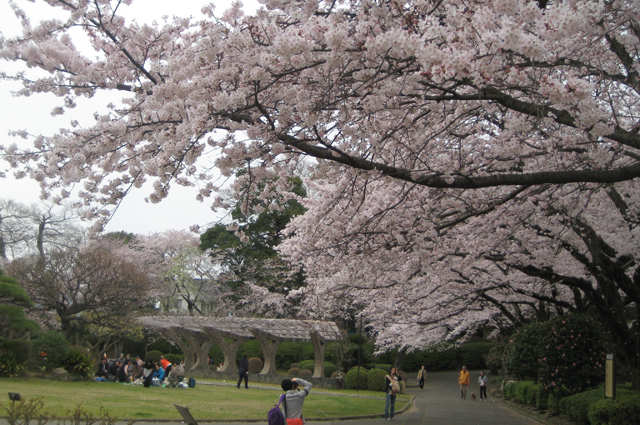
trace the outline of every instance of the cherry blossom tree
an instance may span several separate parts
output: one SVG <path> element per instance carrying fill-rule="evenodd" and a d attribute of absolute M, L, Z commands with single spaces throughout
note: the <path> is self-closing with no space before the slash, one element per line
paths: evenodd
<path fill-rule="evenodd" d="M 464 340 L 478 330 L 492 329 L 498 334 L 531 321 L 543 321 L 565 312 L 588 312 L 597 315 L 606 328 L 616 352 L 634 368 L 634 380 L 638 375 L 640 282 L 638 227 L 637 182 L 629 182 L 612 185 L 547 185 L 523 192 L 504 205 L 497 205 L 489 212 L 479 213 L 475 191 L 459 191 L 457 208 L 448 199 L 453 193 L 438 194 L 439 190 L 411 187 L 405 184 L 365 180 L 360 187 L 362 196 L 358 200 L 341 198 L 335 188 L 319 183 L 320 197 L 304 202 L 309 209 L 305 216 L 294 219 L 289 230 L 296 235 L 284 243 L 284 252 L 305 265 L 309 285 L 302 290 L 308 310 L 329 315 L 347 315 L 353 301 L 378 334 L 377 343 L 383 347 L 424 347 L 445 340 Z M 462 215 L 467 218 L 452 226 Z"/>
<path fill-rule="evenodd" d="M 100 216 L 110 214 L 98 205 L 112 206 L 149 178 L 155 182 L 150 201 L 161 201 L 174 184 L 202 183 L 200 197 L 210 196 L 215 190 L 206 169 L 196 167 L 196 160 L 209 149 L 218 154 L 215 166 L 228 177 L 241 167 L 248 171 L 236 184 L 250 194 L 264 178 L 289 172 L 302 158 L 313 157 L 326 164 L 326 173 L 340 174 L 345 169 L 358 169 L 371 176 L 385 176 L 421 186 L 448 188 L 518 187 L 553 183 L 626 181 L 640 176 L 637 152 L 640 137 L 637 131 L 638 76 L 635 48 L 639 39 L 636 0 L 537 3 L 502 0 L 475 3 L 425 0 L 406 3 L 366 1 L 344 2 L 266 0 L 255 16 L 244 16 L 238 3 L 217 18 L 212 5 L 203 8 L 207 18 L 197 22 L 179 18 L 153 26 L 128 22 L 118 13 L 127 1 L 41 1 L 67 13 L 67 19 L 50 19 L 33 25 L 21 8 L 13 6 L 25 29 L 21 37 L 0 39 L 0 57 L 46 72 L 8 75 L 25 83 L 21 95 L 49 92 L 62 98 L 56 114 L 75 108 L 78 98 L 119 91 L 125 95 L 119 104 L 109 103 L 90 128 L 75 122 L 54 136 L 36 136 L 31 148 L 23 143 L 4 147 L 3 155 L 19 173 L 37 179 L 56 200 L 70 195 L 69 185 L 82 182 L 81 198 Z M 83 36 L 96 53 L 84 53 L 76 45 Z M 287 190 L 287 179 L 272 179 L 274 189 Z M 485 207 L 496 202 L 487 190 L 482 194 Z M 225 137 L 217 137 L 216 130 L 229 131 Z M 29 138 L 27 130 L 15 133 Z"/>
<path fill-rule="evenodd" d="M 380 344 L 420 345 L 444 337 L 456 339 L 491 321 L 497 328 L 563 310 L 596 309 L 615 337 L 625 338 L 618 348 L 634 367 L 635 387 L 640 388 L 636 253 L 637 209 L 640 152 L 638 50 L 640 33 L 638 0 L 526 2 L 515 0 L 463 1 L 459 0 L 371 1 L 266 0 L 255 16 L 244 16 L 238 3 L 218 17 L 209 5 L 202 20 L 175 19 L 156 25 L 142 25 L 122 19 L 119 8 L 128 1 L 42 1 L 69 13 L 66 18 L 33 24 L 16 5 L 16 15 L 24 24 L 23 36 L 0 39 L 0 58 L 25 64 L 26 72 L 10 76 L 25 83 L 20 94 L 53 93 L 61 99 L 56 115 L 74 107 L 78 98 L 121 91 L 123 99 L 97 111 L 91 127 L 75 121 L 55 135 L 43 136 L 17 130 L 16 135 L 33 140 L 3 147 L 2 154 L 19 175 L 37 179 L 55 201 L 68 197 L 71 184 L 80 183 L 82 200 L 104 221 L 127 193 L 152 179 L 151 202 L 163 200 L 173 184 L 199 184 L 201 200 L 217 193 L 209 168 L 196 161 L 215 153 L 215 168 L 227 178 L 246 170 L 234 183 L 237 195 L 251 197 L 265 181 L 267 190 L 297 199 L 286 177 L 302 163 L 310 164 L 308 212 L 290 225 L 295 238 L 286 242 L 285 253 L 306 265 L 311 278 L 306 305 L 318 311 L 339 311 L 342 305 L 357 301 L 363 314 L 381 330 Z M 81 37 L 96 51 L 87 54 L 78 48 Z M 218 197 L 213 205 L 228 206 Z"/>

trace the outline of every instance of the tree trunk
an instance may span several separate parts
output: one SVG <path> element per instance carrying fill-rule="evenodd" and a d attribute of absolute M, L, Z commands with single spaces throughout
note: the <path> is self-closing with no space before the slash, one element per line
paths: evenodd
<path fill-rule="evenodd" d="M 37 248 L 41 258 L 43 259 L 45 258 L 44 245 L 44 232 L 46 225 L 46 220 L 43 216 L 43 218 L 38 227 L 37 244 Z"/>

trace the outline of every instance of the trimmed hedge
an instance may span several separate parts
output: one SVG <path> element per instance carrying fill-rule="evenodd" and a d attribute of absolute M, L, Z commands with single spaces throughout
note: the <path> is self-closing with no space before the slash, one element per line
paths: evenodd
<path fill-rule="evenodd" d="M 360 389 L 364 389 L 368 388 L 368 375 L 367 371 L 362 369 L 358 372 L 357 368 L 351 370 L 346 374 L 345 381 L 345 385 L 347 389 L 354 389 L 358 388 Z"/>
<path fill-rule="evenodd" d="M 287 374 L 290 376 L 296 377 L 299 376 L 300 370 L 300 369 L 296 367 L 293 367 L 288 370 Z"/>
<path fill-rule="evenodd" d="M 506 384 L 503 392 L 505 399 L 510 399 L 519 403 L 534 406 L 540 410 L 553 409 L 556 413 L 560 413 L 580 425 L 633 425 L 640 424 L 640 392 L 622 388 L 617 389 L 616 400 L 603 399 L 604 390 L 602 387 L 569 396 L 568 389 L 557 389 L 553 392 L 545 390 L 544 386 L 528 381 L 519 381 Z"/>
<path fill-rule="evenodd" d="M 367 377 L 368 383 L 367 385 L 369 390 L 376 391 L 385 391 L 385 376 L 389 373 L 381 368 L 376 368 L 367 373 Z"/>
<path fill-rule="evenodd" d="M 171 353 L 168 353 L 164 354 L 165 359 L 172 363 L 173 364 L 178 364 L 184 357 L 184 355 L 177 354 Z"/>
<path fill-rule="evenodd" d="M 307 369 L 301 369 L 298 376 L 302 378 L 310 378 L 313 376 L 313 372 Z"/>
<path fill-rule="evenodd" d="M 534 386 L 534 383 L 531 381 L 523 381 L 515 388 L 515 397 L 516 401 L 520 403 L 525 405 L 529 405 L 528 400 L 531 400 L 527 396 L 527 394 L 530 394 L 530 387 Z"/>
<path fill-rule="evenodd" d="M 297 365 L 300 370 L 308 370 L 312 372 L 312 375 L 315 370 L 315 360 L 304 360 Z M 324 377 L 331 377 L 333 373 L 337 371 L 337 367 L 331 362 L 325 361 L 324 364 Z"/>
<path fill-rule="evenodd" d="M 604 399 L 591 406 L 588 413 L 588 419 L 592 425 L 607 425 L 611 424 L 620 425 L 634 425 L 640 423 L 640 393 L 631 391 L 619 390 L 618 389 L 615 400 L 609 399 Z"/>
<path fill-rule="evenodd" d="M 390 373 L 391 369 L 394 366 L 390 364 L 375 364 L 374 367 L 374 369 L 379 369 L 384 370 L 387 374 Z"/>
<path fill-rule="evenodd" d="M 603 398 L 603 389 L 595 389 L 566 397 L 560 400 L 559 403 L 561 413 L 579 424 L 589 425 L 588 416 L 590 405 L 594 405 Z"/>
<path fill-rule="evenodd" d="M 298 368 L 302 370 L 309 370 L 313 371 L 315 367 L 315 361 L 313 360 L 303 360 L 305 361 L 301 361 L 298 365 Z"/>
<path fill-rule="evenodd" d="M 156 363 L 160 361 L 160 357 L 164 355 L 163 354 L 161 351 L 157 350 L 152 350 L 147 352 L 147 359 L 151 359 L 154 363 Z"/>
<path fill-rule="evenodd" d="M 249 374 L 250 373 L 260 373 L 262 370 L 264 366 L 262 359 L 255 357 L 253 357 L 248 359 Z"/>
<path fill-rule="evenodd" d="M 531 381 L 520 381 L 507 384 L 504 389 L 504 397 L 525 405 L 537 407 L 540 405 L 546 405 L 549 394 L 544 388 L 544 387 Z"/>

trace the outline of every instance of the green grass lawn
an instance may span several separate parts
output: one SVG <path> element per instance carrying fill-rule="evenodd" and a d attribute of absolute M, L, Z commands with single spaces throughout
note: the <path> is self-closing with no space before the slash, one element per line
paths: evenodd
<path fill-rule="evenodd" d="M 219 419 L 266 419 L 268 410 L 276 404 L 281 391 L 266 389 L 251 388 L 247 390 L 228 386 L 205 385 L 202 381 L 193 388 L 186 389 L 134 386 L 115 383 L 89 381 L 85 382 L 65 382 L 34 378 L 0 378 L 0 394 L 4 392 L 6 400 L 0 400 L 0 404 L 6 408 L 10 403 L 7 392 L 16 392 L 21 394 L 23 400 L 40 397 L 44 404 L 42 415 L 68 416 L 79 405 L 90 414 L 97 415 L 101 406 L 112 417 L 123 420 L 148 419 L 181 419 L 173 403 L 188 407 L 196 420 Z M 305 402 L 304 415 L 308 418 L 323 418 L 377 414 L 384 412 L 384 394 L 380 392 L 344 390 L 330 390 L 313 389 Z M 409 396 L 399 395 L 396 404 L 396 410 L 401 409 L 410 400 Z M 356 394 L 364 397 L 348 397 Z M 7 414 L 3 408 L 0 415 Z"/>

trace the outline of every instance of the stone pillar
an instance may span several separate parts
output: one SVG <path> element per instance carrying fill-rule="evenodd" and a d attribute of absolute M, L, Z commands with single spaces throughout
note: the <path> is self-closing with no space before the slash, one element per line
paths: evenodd
<path fill-rule="evenodd" d="M 241 337 L 224 333 L 218 332 L 211 329 L 206 329 L 207 333 L 213 341 L 219 345 L 224 355 L 224 361 L 222 367 L 217 371 L 224 372 L 234 372 L 237 370 L 236 359 L 236 353 L 240 346 L 251 338 Z M 227 339 L 232 339 L 231 343 L 227 342 Z"/>
<path fill-rule="evenodd" d="M 310 331 L 310 335 L 314 350 L 315 367 L 313 377 L 316 378 L 324 378 L 324 356 L 326 348 L 326 339 L 321 336 L 316 330 Z"/>
<path fill-rule="evenodd" d="M 177 334 L 182 337 L 174 340 L 180 347 L 185 355 L 185 370 L 209 370 L 207 359 L 208 353 L 214 342 L 204 332 L 196 332 L 185 330 Z M 186 340 L 187 344 L 180 340 L 182 339 Z"/>
<path fill-rule="evenodd" d="M 254 328 L 251 328 L 250 331 L 257 339 L 261 347 L 264 357 L 264 366 L 259 375 L 277 374 L 276 361 L 276 353 L 279 346 L 284 339 Z"/>

